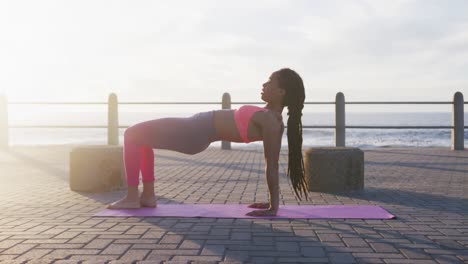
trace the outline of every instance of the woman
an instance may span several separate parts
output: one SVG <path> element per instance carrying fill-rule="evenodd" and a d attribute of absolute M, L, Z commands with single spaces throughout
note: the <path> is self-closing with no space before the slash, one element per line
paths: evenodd
<path fill-rule="evenodd" d="M 307 197 L 307 182 L 304 176 L 304 168 L 302 154 L 302 126 L 301 119 L 305 96 L 304 86 L 301 77 L 293 70 L 286 68 L 274 72 L 263 86 L 261 97 L 267 104 L 264 108 L 246 105 L 234 110 L 218 110 L 200 113 L 188 118 L 164 118 L 143 122 L 130 127 L 124 133 L 124 159 L 128 188 L 128 192 L 126 197 L 109 205 L 108 208 L 115 209 L 149 207 L 156 207 L 156 200 L 154 192 L 154 157 L 153 148 L 171 150 L 189 154 L 196 154 L 206 149 L 212 142 L 221 140 L 235 142 L 242 142 L 263 141 L 266 170 L 265 170 L 270 199 L 269 203 L 253 203 L 249 207 L 265 210 L 256 210 L 246 214 L 252 216 L 275 216 L 279 206 L 279 191 L 278 164 L 284 125 L 282 121 L 282 113 L 284 106 L 288 108 L 287 132 L 289 153 L 288 172 L 296 194 L 299 198 L 303 194 Z M 143 191 L 140 198 L 138 193 L 139 175 L 140 169 L 142 174 Z"/>

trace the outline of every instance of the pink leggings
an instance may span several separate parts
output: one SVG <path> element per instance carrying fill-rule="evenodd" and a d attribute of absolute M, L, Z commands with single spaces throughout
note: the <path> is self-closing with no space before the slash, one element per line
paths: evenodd
<path fill-rule="evenodd" d="M 147 182 L 154 181 L 154 157 L 153 148 L 171 150 L 192 155 L 200 152 L 206 149 L 215 139 L 215 130 L 213 121 L 214 111 L 199 113 L 187 118 L 164 118 L 142 122 L 127 128 L 124 134 L 124 160 L 127 182 L 127 186 L 138 186 L 140 169 L 142 176 L 142 182 Z"/>

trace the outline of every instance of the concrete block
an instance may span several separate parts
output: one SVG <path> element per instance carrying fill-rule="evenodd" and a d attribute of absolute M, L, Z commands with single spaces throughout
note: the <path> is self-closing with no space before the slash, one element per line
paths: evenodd
<path fill-rule="evenodd" d="M 126 181 L 123 157 L 123 147 L 111 145 L 94 145 L 90 146 L 81 146 L 73 148 L 70 153 L 70 189 L 74 191 L 91 192 L 101 192 L 119 190 L 126 188 Z"/>
<path fill-rule="evenodd" d="M 305 172 L 309 180 L 309 191 L 324 192 L 345 192 L 361 190 L 364 188 L 364 152 L 358 148 L 342 147 L 322 147 L 318 148 L 310 148 L 305 151 L 305 158 L 304 162 L 305 166 Z"/>

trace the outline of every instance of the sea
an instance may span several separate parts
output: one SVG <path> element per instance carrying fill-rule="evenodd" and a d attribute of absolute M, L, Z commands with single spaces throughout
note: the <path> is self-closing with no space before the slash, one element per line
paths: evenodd
<path fill-rule="evenodd" d="M 27 145 L 74 145 L 78 144 L 93 145 L 107 144 L 107 130 L 103 128 L 16 128 L 11 126 L 23 125 L 32 126 L 38 125 L 59 126 L 105 126 L 107 122 L 107 106 L 85 106 L 77 108 L 76 105 L 68 107 L 52 106 L 42 106 L 27 110 L 20 105 L 9 107 L 8 113 L 9 127 L 9 142 L 10 146 Z M 451 147 L 451 129 L 354 129 L 346 128 L 346 146 L 364 148 L 407 147 Z M 452 126 L 452 115 L 451 110 L 438 112 L 369 112 L 346 112 L 346 125 L 351 126 Z M 125 105 L 119 108 L 119 126 L 130 126 L 139 122 L 166 117 L 189 117 L 195 113 L 212 110 L 212 106 L 199 106 L 195 107 L 190 105 L 147 107 Z M 303 128 L 303 147 L 324 146 L 335 146 L 334 129 L 312 128 Z M 302 118 L 303 126 L 333 126 L 335 121 L 335 112 L 321 112 L 304 110 Z M 232 147 L 256 147 L 261 146 L 262 142 L 253 142 L 248 144 L 240 143 L 232 143 Z M 125 128 L 120 128 L 119 133 L 119 141 L 122 145 Z M 282 142 L 283 147 L 287 147 L 287 137 L 285 129 Z M 465 128 L 465 147 L 468 147 L 468 129 Z M 221 142 L 213 142 L 210 147 L 220 147 Z M 464 117 L 465 127 L 468 123 L 468 116 L 465 111 Z M 283 119 L 286 126 L 287 114 L 283 112 Z"/>

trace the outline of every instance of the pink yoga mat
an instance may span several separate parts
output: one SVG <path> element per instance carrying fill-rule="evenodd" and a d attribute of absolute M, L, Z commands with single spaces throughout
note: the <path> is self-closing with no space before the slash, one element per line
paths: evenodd
<path fill-rule="evenodd" d="M 257 217 L 246 216 L 246 213 L 257 209 L 249 208 L 247 204 L 159 204 L 157 208 L 126 209 L 116 210 L 104 209 L 93 216 L 110 217 L 193 217 L 222 218 L 259 218 L 288 219 L 334 219 L 338 218 L 355 219 L 391 219 L 396 217 L 380 207 L 372 205 L 284 205 L 279 208 L 277 216 Z"/>

